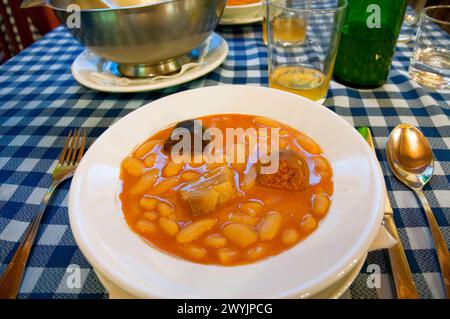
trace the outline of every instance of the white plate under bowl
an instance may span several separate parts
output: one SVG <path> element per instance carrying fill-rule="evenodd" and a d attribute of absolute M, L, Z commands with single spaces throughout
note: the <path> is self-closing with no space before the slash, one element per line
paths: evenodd
<path fill-rule="evenodd" d="M 337 299 L 341 297 L 349 288 L 359 273 L 366 259 L 367 255 L 365 255 L 349 272 L 334 284 L 328 287 L 311 297 L 313 299 Z M 109 299 L 136 299 L 136 297 L 128 293 L 115 285 L 100 273 L 99 271 L 95 270 L 96 274 L 103 285 L 107 290 L 109 294 Z"/>
<path fill-rule="evenodd" d="M 209 48 L 204 57 L 202 64 L 185 72 L 184 74 L 176 77 L 156 80 L 148 83 L 143 83 L 144 79 L 133 79 L 129 78 L 129 85 L 122 85 L 116 84 L 112 81 L 103 83 L 95 81 L 91 78 L 90 74 L 94 72 L 107 72 L 109 76 L 116 76 L 113 72 L 114 65 L 111 61 L 106 61 L 87 50 L 81 53 L 74 61 L 71 68 L 72 74 L 77 82 L 86 87 L 99 91 L 114 93 L 125 93 L 142 92 L 158 90 L 178 85 L 192 81 L 205 75 L 211 72 L 221 65 L 228 55 L 229 49 L 228 45 L 225 39 L 216 33 L 213 33 L 210 39 Z"/>
<path fill-rule="evenodd" d="M 221 25 L 231 25 L 248 24 L 257 22 L 262 21 L 264 12 L 263 2 L 261 2 L 244 5 L 229 6 L 227 5 L 224 10 L 223 14 L 219 23 Z"/>
<path fill-rule="evenodd" d="M 311 297 L 313 299 L 337 299 L 341 297 L 350 287 L 360 272 L 362 268 L 367 257 L 366 253 L 353 268 L 339 280 L 334 284 L 330 286 L 319 292 Z"/>
<path fill-rule="evenodd" d="M 353 269 L 373 241 L 381 225 L 385 198 L 384 179 L 376 158 L 366 142 L 353 127 L 326 107 L 296 95 L 273 89 L 249 86 L 216 86 L 182 92 L 165 97 L 140 108 L 121 119 L 100 136 L 87 152 L 79 166 L 72 182 L 69 198 L 69 218 L 74 236 L 81 250 L 93 267 L 114 284 L 134 296 L 142 298 L 302 298 L 312 296 L 335 283 Z M 179 121 L 218 113 L 240 113 L 267 116 L 291 126 L 307 134 L 321 145 L 333 168 L 335 191 L 329 212 L 316 231 L 296 246 L 276 256 L 248 265 L 226 267 L 197 264 L 174 257 L 153 248 L 128 228 L 116 200 L 120 163 L 136 146 L 161 129 Z"/>

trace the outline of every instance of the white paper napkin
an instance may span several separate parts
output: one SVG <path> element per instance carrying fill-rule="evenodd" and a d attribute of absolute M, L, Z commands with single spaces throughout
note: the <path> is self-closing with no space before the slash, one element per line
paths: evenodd
<path fill-rule="evenodd" d="M 371 246 L 370 245 L 369 251 L 373 251 L 377 250 L 390 248 L 394 246 L 397 242 L 392 235 L 388 232 L 386 228 L 382 225 L 374 241 Z"/>

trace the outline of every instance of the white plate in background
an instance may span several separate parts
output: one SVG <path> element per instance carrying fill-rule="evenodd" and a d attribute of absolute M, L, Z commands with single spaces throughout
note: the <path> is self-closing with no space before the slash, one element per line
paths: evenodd
<path fill-rule="evenodd" d="M 71 68 L 72 74 L 77 82 L 86 87 L 99 91 L 115 93 L 128 93 L 158 90 L 178 85 L 195 80 L 211 72 L 221 65 L 228 55 L 229 49 L 228 45 L 225 39 L 216 33 L 213 33 L 210 39 L 208 50 L 203 57 L 202 64 L 187 71 L 180 76 L 152 81 L 145 82 L 145 79 L 140 78 L 136 79 L 130 78 L 126 78 L 129 83 L 128 85 L 115 84 L 115 81 L 99 81 L 92 78 L 91 73 L 101 73 L 105 72 L 108 77 L 116 78 L 120 80 L 121 78 L 117 70 L 117 64 L 103 59 L 87 50 L 81 53 L 74 61 Z"/>
<path fill-rule="evenodd" d="M 221 25 L 231 25 L 248 24 L 262 21 L 264 13 L 264 8 L 262 0 L 261 2 L 244 5 L 229 6 L 227 5 L 224 10 L 222 17 L 219 23 Z"/>

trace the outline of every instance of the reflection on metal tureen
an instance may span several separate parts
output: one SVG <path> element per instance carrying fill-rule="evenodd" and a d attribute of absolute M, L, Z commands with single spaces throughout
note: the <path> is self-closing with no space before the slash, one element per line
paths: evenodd
<path fill-rule="evenodd" d="M 110 60 L 119 64 L 119 70 L 123 75 L 133 77 L 144 77 L 168 74 L 178 71 L 182 65 L 190 60 L 190 52 L 195 48 L 201 45 L 212 33 L 219 21 L 227 0 L 159 0 L 151 1 L 147 4 L 123 7 L 103 8 L 91 0 L 27 0 L 22 3 L 22 7 L 41 5 L 45 5 L 53 9 L 60 20 L 68 29 L 77 40 L 94 53 L 105 59 Z M 74 10 L 66 10 L 70 4 L 77 4 L 81 9 L 79 13 L 80 28 L 72 27 L 65 22 L 73 20 Z"/>

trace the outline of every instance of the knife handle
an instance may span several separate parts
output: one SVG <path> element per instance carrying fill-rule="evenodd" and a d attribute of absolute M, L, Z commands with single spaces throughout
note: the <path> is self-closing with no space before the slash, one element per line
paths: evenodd
<path fill-rule="evenodd" d="M 420 297 L 417 291 L 407 259 L 403 248 L 400 239 L 392 214 L 385 214 L 384 219 L 385 225 L 390 233 L 396 240 L 398 243 L 388 250 L 395 286 L 397 298 L 402 299 L 419 299 Z"/>

